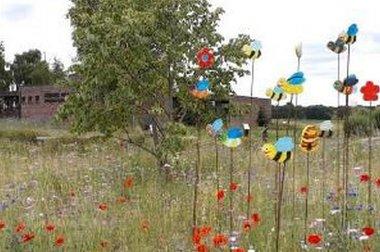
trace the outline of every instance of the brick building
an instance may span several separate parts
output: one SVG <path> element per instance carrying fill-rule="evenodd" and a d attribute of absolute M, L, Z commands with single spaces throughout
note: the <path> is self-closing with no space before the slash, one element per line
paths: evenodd
<path fill-rule="evenodd" d="M 61 104 L 65 101 L 65 97 L 70 93 L 70 90 L 66 88 L 55 86 L 23 86 L 20 91 L 4 92 L 0 92 L 0 117 L 19 117 L 32 120 L 47 120 L 53 117 Z"/>

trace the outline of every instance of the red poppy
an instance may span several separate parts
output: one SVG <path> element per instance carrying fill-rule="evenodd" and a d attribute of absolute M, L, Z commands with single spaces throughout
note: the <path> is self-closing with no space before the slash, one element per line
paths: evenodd
<path fill-rule="evenodd" d="M 209 48 L 203 48 L 196 54 L 197 63 L 201 69 L 207 69 L 212 67 L 215 61 L 214 55 L 212 50 Z"/>
<path fill-rule="evenodd" d="M 133 187 L 133 177 L 129 176 L 124 180 L 123 185 L 125 189 L 129 189 Z"/>
<path fill-rule="evenodd" d="M 2 220 L 0 220 L 0 231 L 1 231 L 6 227 L 6 223 Z"/>
<path fill-rule="evenodd" d="M 322 240 L 322 236 L 318 234 L 310 234 L 309 236 L 308 234 L 307 240 L 310 245 L 318 245 Z"/>
<path fill-rule="evenodd" d="M 364 183 L 369 182 L 371 178 L 370 177 L 367 173 L 364 173 L 359 176 L 361 184 L 362 183 Z"/>
<path fill-rule="evenodd" d="M 243 223 L 243 229 L 246 233 L 247 232 L 250 230 L 251 226 L 251 224 L 249 220 L 244 220 Z"/>
<path fill-rule="evenodd" d="M 199 232 L 198 228 L 194 228 L 192 240 L 194 245 L 199 245 L 201 241 L 201 236 Z"/>
<path fill-rule="evenodd" d="M 206 245 L 202 244 L 199 244 L 197 247 L 197 252 L 208 252 L 209 251 Z"/>
<path fill-rule="evenodd" d="M 247 251 L 243 248 L 239 247 L 238 248 L 234 248 L 230 251 L 235 252 L 243 252 Z"/>
<path fill-rule="evenodd" d="M 231 182 L 230 185 L 230 190 L 233 192 L 237 191 L 238 188 L 238 184 L 235 182 Z"/>
<path fill-rule="evenodd" d="M 227 245 L 228 241 L 227 235 L 226 237 L 224 234 L 218 234 L 213 237 L 213 242 L 215 247 L 221 247 Z"/>
<path fill-rule="evenodd" d="M 308 192 L 308 187 L 306 186 L 302 186 L 299 191 L 300 191 L 301 194 L 307 194 Z"/>
<path fill-rule="evenodd" d="M 375 232 L 374 228 L 370 227 L 364 227 L 362 230 L 363 234 L 365 234 L 367 236 L 372 236 Z"/>
<path fill-rule="evenodd" d="M 222 188 L 222 190 L 217 191 L 216 196 L 218 201 L 222 201 L 225 197 L 225 192 Z"/>
<path fill-rule="evenodd" d="M 45 226 L 45 231 L 49 233 L 54 232 L 54 231 L 56 227 L 53 223 L 47 223 Z"/>
<path fill-rule="evenodd" d="M 250 203 L 251 202 L 253 201 L 253 196 L 251 195 L 247 195 L 246 198 L 246 202 Z"/>
<path fill-rule="evenodd" d="M 33 238 L 34 240 L 35 234 L 33 232 L 30 232 L 23 234 L 21 239 L 23 243 L 26 243 L 32 240 Z"/>
<path fill-rule="evenodd" d="M 380 177 L 375 180 L 375 185 L 380 188 Z"/>
<path fill-rule="evenodd" d="M 210 233 L 212 229 L 210 226 L 201 226 L 203 227 L 199 228 L 199 233 L 201 237 L 205 237 L 210 234 Z"/>
<path fill-rule="evenodd" d="M 107 204 L 106 203 L 103 203 L 99 204 L 98 208 L 102 211 L 106 211 L 108 208 Z"/>
<path fill-rule="evenodd" d="M 103 248 L 104 248 L 108 247 L 109 243 L 107 240 L 103 240 L 100 242 L 100 246 Z"/>
<path fill-rule="evenodd" d="M 119 196 L 118 198 L 117 196 L 116 202 L 119 204 L 124 204 L 127 200 L 127 198 L 123 196 Z"/>
<path fill-rule="evenodd" d="M 260 223 L 261 219 L 261 218 L 259 213 L 254 213 L 251 215 L 251 219 L 254 224 L 256 224 Z"/>
<path fill-rule="evenodd" d="M 26 227 L 26 224 L 24 222 L 20 222 L 19 225 L 18 223 L 15 229 L 15 232 L 18 233 L 20 233 L 24 231 Z"/>
<path fill-rule="evenodd" d="M 372 81 L 367 81 L 365 85 L 366 86 L 361 87 L 360 91 L 363 95 L 363 99 L 366 101 L 377 101 L 378 99 L 378 94 L 380 90 L 379 86 L 374 84 Z"/>
<path fill-rule="evenodd" d="M 55 240 L 55 245 L 56 247 L 60 247 L 64 245 L 65 239 L 63 235 L 61 234 L 62 235 L 58 235 Z"/>
<path fill-rule="evenodd" d="M 146 232 L 149 230 L 150 226 L 150 224 L 148 220 L 143 220 L 140 225 L 141 229 Z"/>

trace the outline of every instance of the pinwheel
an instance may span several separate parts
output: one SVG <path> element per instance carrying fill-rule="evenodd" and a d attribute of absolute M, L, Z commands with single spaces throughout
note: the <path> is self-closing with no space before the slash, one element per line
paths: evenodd
<path fill-rule="evenodd" d="M 305 81 L 305 80 L 303 72 L 297 72 L 290 77 L 288 79 L 282 78 L 279 80 L 278 84 L 286 93 L 290 94 L 295 95 L 299 94 L 303 92 L 303 85 L 302 85 Z"/>
<path fill-rule="evenodd" d="M 258 59 L 261 55 L 262 54 L 261 52 L 262 46 L 260 41 L 256 40 L 255 40 L 249 45 L 244 45 L 242 49 L 243 53 L 249 58 L 253 60 L 256 59 Z"/>
<path fill-rule="evenodd" d="M 210 94 L 211 96 L 211 92 L 209 89 L 210 84 L 208 79 L 203 79 L 199 81 L 198 82 L 198 83 L 190 88 L 190 92 L 193 97 L 201 100 L 204 99 L 206 99 Z"/>
<path fill-rule="evenodd" d="M 203 48 L 197 53 L 196 57 L 198 66 L 202 69 L 207 69 L 211 68 L 214 64 L 215 60 L 214 54 L 211 48 Z"/>

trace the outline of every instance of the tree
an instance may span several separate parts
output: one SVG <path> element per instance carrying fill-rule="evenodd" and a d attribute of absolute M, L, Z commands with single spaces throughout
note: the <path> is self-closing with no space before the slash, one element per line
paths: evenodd
<path fill-rule="evenodd" d="M 51 69 L 52 74 L 52 78 L 54 83 L 56 83 L 65 79 L 66 78 L 66 74 L 64 69 L 64 65 L 59 59 L 55 58 L 54 57 L 54 61 L 52 65 L 52 71 Z"/>
<path fill-rule="evenodd" d="M 30 50 L 21 54 L 16 54 L 14 61 L 11 65 L 11 70 L 13 73 L 15 82 L 18 84 L 24 83 L 26 85 L 46 85 L 51 84 L 52 76 L 47 62 L 41 59 L 41 52 L 37 49 L 33 49 L 35 50 Z"/>
<path fill-rule="evenodd" d="M 4 51 L 5 51 L 4 47 L 2 42 L 0 42 L 0 90 L 7 90 L 12 81 L 12 77 L 10 72 L 11 71 L 7 70 L 9 64 L 6 62 L 5 57 Z"/>
<path fill-rule="evenodd" d="M 243 76 L 248 73 L 243 67 L 246 61 L 241 49 L 244 44 L 251 41 L 250 37 L 241 35 L 225 44 L 223 37 L 216 31 L 223 10 L 219 8 L 212 10 L 207 0 L 106 0 L 100 1 L 72 0 L 73 6 L 69 13 L 74 30 L 73 35 L 74 43 L 77 48 L 79 64 L 72 68 L 84 81 L 71 83 L 76 91 L 76 95 L 71 95 L 60 113 L 61 118 L 71 117 L 74 130 L 78 132 L 97 130 L 110 134 L 121 130 L 125 131 L 129 141 L 145 149 L 161 162 L 165 162 L 171 147 L 167 143 L 172 141 L 174 118 L 184 118 L 185 114 L 196 114 L 198 127 L 216 117 L 209 102 L 199 102 L 190 97 L 188 91 L 190 86 L 197 82 L 200 76 L 206 77 L 210 80 L 215 99 L 228 99 L 232 82 L 236 81 L 236 76 Z M 134 140 L 128 128 L 134 115 L 147 115 L 151 118 L 153 127 L 153 147 Z M 194 62 L 196 52 L 206 46 L 214 49 L 217 59 L 213 68 L 206 73 L 199 70 Z M 174 113 L 173 100 L 174 95 L 181 111 Z"/>

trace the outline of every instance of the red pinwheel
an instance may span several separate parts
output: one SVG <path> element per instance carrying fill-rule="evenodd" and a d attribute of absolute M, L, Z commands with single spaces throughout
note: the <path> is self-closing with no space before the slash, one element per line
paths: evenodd
<path fill-rule="evenodd" d="M 212 50 L 209 48 L 203 48 L 196 54 L 197 63 L 201 69 L 207 69 L 212 67 L 215 61 L 214 55 Z"/>
<path fill-rule="evenodd" d="M 379 86 L 374 84 L 372 81 L 367 81 L 365 85 L 360 90 L 363 95 L 363 99 L 366 101 L 377 101 L 378 99 L 378 94 L 380 90 Z"/>

